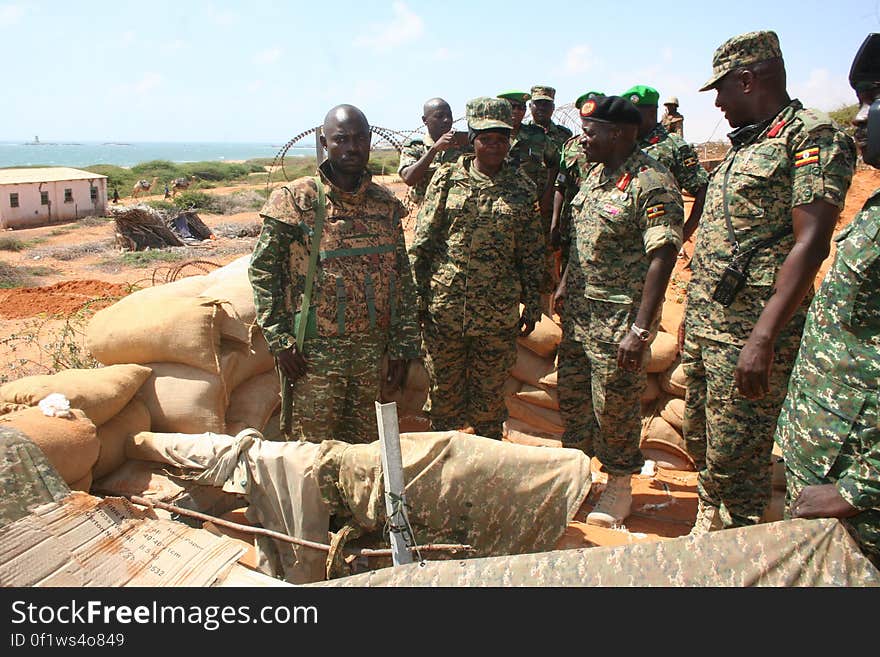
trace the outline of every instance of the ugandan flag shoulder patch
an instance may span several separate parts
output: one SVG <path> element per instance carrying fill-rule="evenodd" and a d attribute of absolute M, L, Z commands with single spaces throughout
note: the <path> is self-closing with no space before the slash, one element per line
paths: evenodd
<path fill-rule="evenodd" d="M 794 160 L 794 167 L 800 167 L 812 164 L 819 163 L 819 147 L 811 147 L 802 150 L 795 153 Z"/>
<path fill-rule="evenodd" d="M 662 216 L 666 214 L 665 209 L 665 204 L 661 203 L 648 207 L 646 211 L 646 215 L 648 219 L 653 219 Z"/>

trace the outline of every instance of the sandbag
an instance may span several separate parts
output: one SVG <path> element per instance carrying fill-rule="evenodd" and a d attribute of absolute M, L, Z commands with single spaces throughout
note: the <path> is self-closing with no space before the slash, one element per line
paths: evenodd
<path fill-rule="evenodd" d="M 410 433 L 430 431 L 431 424 L 429 419 L 425 413 L 409 413 L 407 414 L 398 416 L 398 425 L 400 433 Z"/>
<path fill-rule="evenodd" d="M 246 428 L 254 428 L 262 432 L 272 415 L 280 406 L 280 382 L 278 373 L 274 369 L 255 376 L 238 386 L 231 394 L 225 418 L 227 434 L 234 435 Z"/>
<path fill-rule="evenodd" d="M 516 378 L 509 376 L 505 381 L 504 385 L 502 389 L 502 397 L 511 396 L 516 394 L 521 389 L 524 384 Z"/>
<path fill-rule="evenodd" d="M 264 439 L 274 441 L 285 441 L 285 440 L 280 431 L 280 405 L 279 407 L 266 422 L 262 432 Z"/>
<path fill-rule="evenodd" d="M 404 385 L 407 389 L 414 390 L 421 390 L 425 391 L 429 390 L 430 384 L 429 376 L 423 360 L 419 358 L 410 360 L 408 366 Z"/>
<path fill-rule="evenodd" d="M 647 384 L 640 398 L 642 404 L 648 404 L 657 399 L 660 395 L 661 389 L 659 379 L 657 374 L 647 374 Z"/>
<path fill-rule="evenodd" d="M 677 359 L 670 368 L 661 373 L 660 378 L 661 388 L 668 393 L 680 397 L 685 397 L 687 390 L 687 378 L 685 374 L 684 368 L 679 359 Z"/>
<path fill-rule="evenodd" d="M 80 408 L 96 426 L 101 425 L 121 411 L 135 395 L 150 375 L 150 367 L 134 364 L 119 364 L 91 369 L 71 369 L 48 375 L 34 375 L 15 380 L 0 386 L 0 401 L 15 404 L 34 406 L 51 393 L 62 393 L 70 402 L 71 408 Z"/>
<path fill-rule="evenodd" d="M 542 314 L 539 322 L 537 322 L 533 331 L 527 336 L 521 337 L 517 337 L 518 344 L 525 347 L 543 358 L 551 357 L 555 354 L 562 337 L 562 331 L 561 327 L 545 314 Z"/>
<path fill-rule="evenodd" d="M 510 417 L 504 422 L 503 427 L 504 432 L 514 432 L 527 435 L 533 437 L 548 440 L 560 441 L 561 444 L 562 431 L 541 431 L 521 420 L 513 417 Z"/>
<path fill-rule="evenodd" d="M 558 381 L 557 377 L 558 371 L 554 366 L 554 370 L 548 374 L 540 378 L 538 383 L 543 387 L 557 387 Z"/>
<path fill-rule="evenodd" d="M 510 417 L 521 420 L 538 431 L 553 433 L 562 433 L 564 430 L 564 424 L 559 412 L 524 402 L 514 397 L 505 397 L 505 401 Z"/>
<path fill-rule="evenodd" d="M 90 489 L 93 482 L 93 475 L 90 470 L 85 476 L 78 480 L 69 484 L 70 489 L 73 491 L 80 491 L 88 493 Z"/>
<path fill-rule="evenodd" d="M 553 360 L 545 358 L 539 356 L 529 349 L 517 344 L 517 359 L 510 373 L 510 375 L 522 382 L 537 386 L 541 378 L 552 372 L 555 368 Z"/>
<path fill-rule="evenodd" d="M 140 299 L 159 297 L 165 298 L 170 297 L 194 297 L 211 284 L 211 282 L 205 275 L 197 275 L 178 279 L 172 282 L 157 285 L 139 290 L 132 294 L 137 294 Z"/>
<path fill-rule="evenodd" d="M 126 459 L 125 454 L 125 442 L 131 436 L 141 431 L 149 431 L 151 426 L 151 420 L 149 411 L 146 405 L 138 396 L 130 401 L 126 407 L 115 416 L 97 428 L 97 435 L 100 445 L 100 450 L 98 458 L 91 471 L 92 476 L 97 480 L 121 466 Z"/>
<path fill-rule="evenodd" d="M 641 442 L 647 439 L 656 440 L 669 443 L 686 450 L 686 446 L 682 435 L 668 422 L 660 415 L 644 418 L 641 436 Z"/>
<path fill-rule="evenodd" d="M 51 464 L 68 485 L 81 480 L 90 473 L 99 456 L 100 444 L 97 437 L 95 424 L 79 409 L 71 409 L 72 417 L 52 417 L 44 415 L 40 407 L 30 407 L 23 410 L 0 416 L 0 426 L 10 426 L 22 432 L 42 450 Z"/>
<path fill-rule="evenodd" d="M 678 397 L 670 397 L 660 412 L 661 417 L 676 429 L 680 433 L 682 430 L 685 408 L 685 400 Z"/>
<path fill-rule="evenodd" d="M 231 271 L 224 279 L 213 282 L 198 295 L 207 300 L 219 303 L 224 312 L 220 319 L 220 333 L 223 338 L 248 343 L 250 336 L 250 327 L 254 324 L 256 315 L 254 302 L 253 289 L 248 278 L 247 270 L 238 269 Z"/>
<path fill-rule="evenodd" d="M 227 402 L 227 393 L 221 377 L 198 368 L 176 363 L 149 363 L 153 371 L 141 388 L 141 395 L 150 412 L 152 430 L 156 432 L 193 433 L 225 433 L 225 418 Z"/>
<path fill-rule="evenodd" d="M 649 346 L 649 354 L 646 369 L 648 373 L 658 373 L 667 370 L 675 360 L 678 354 L 678 349 L 677 336 L 659 330 Z"/>
<path fill-rule="evenodd" d="M 184 364 L 217 374 L 220 370 L 220 333 L 217 318 L 220 304 L 203 298 L 160 295 L 156 294 L 145 296 L 139 291 L 96 313 L 89 323 L 86 332 L 87 346 L 96 359 L 103 364 L 164 362 Z"/>
<path fill-rule="evenodd" d="M 677 336 L 679 328 L 684 317 L 685 307 L 684 303 L 678 303 L 667 298 L 664 302 L 661 309 L 660 330 L 673 335 Z"/>
<path fill-rule="evenodd" d="M 261 332 L 256 331 L 250 346 L 235 341 L 221 340 L 220 356 L 221 368 L 221 375 L 227 390 L 232 391 L 244 382 L 259 374 L 275 369 L 275 361 Z"/>
<path fill-rule="evenodd" d="M 555 388 L 546 389 L 525 384 L 515 395 L 517 399 L 541 407 L 558 411 L 559 409 L 559 401 L 558 394 Z"/>

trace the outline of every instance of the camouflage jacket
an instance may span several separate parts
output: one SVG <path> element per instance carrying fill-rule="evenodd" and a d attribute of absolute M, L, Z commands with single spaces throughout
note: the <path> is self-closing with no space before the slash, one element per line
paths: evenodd
<path fill-rule="evenodd" d="M 314 318 L 309 317 L 307 337 L 354 337 L 360 334 L 384 332 L 389 340 L 389 355 L 393 358 L 412 358 L 419 354 L 420 337 L 412 276 L 409 268 L 401 222 L 405 210 L 389 190 L 372 182 L 369 173 L 365 174 L 357 190 L 351 193 L 341 190 L 328 180 L 325 162 L 318 170 L 326 189 L 326 214 L 320 242 L 320 252 L 311 301 Z M 301 305 L 308 265 L 317 198 L 316 186 L 313 177 L 303 177 L 275 190 L 261 210 L 263 227 L 250 261 L 249 276 L 254 292 L 256 319 L 272 351 L 276 353 L 295 344 L 294 319 Z"/>
<path fill-rule="evenodd" d="M 21 431 L 12 427 L 0 427 L 0 484 L 3 494 L 0 504 L 0 527 L 11 523 L 25 516 L 35 507 L 42 504 L 63 499 L 70 491 L 68 486 L 60 475 L 50 463 L 42 450 Z"/>
<path fill-rule="evenodd" d="M 842 209 L 854 172 L 855 144 L 827 115 L 812 109 L 804 109 L 799 101 L 794 100 L 768 122 L 734 131 L 730 136 L 733 146 L 711 175 L 692 260 L 692 277 L 688 287 L 687 329 L 694 334 L 729 344 L 744 344 L 771 294 L 777 271 L 793 246 L 794 240 L 790 233 L 771 246 L 761 249 L 752 258 L 746 284 L 731 305 L 726 307 L 712 300 L 712 294 L 724 269 L 731 261 L 733 250 L 725 220 L 725 211 L 729 214 L 740 252 L 746 251 L 759 242 L 792 227 L 792 208 L 821 199 Z M 785 335 L 800 335 L 812 293 L 808 293 L 784 331 Z"/>
<path fill-rule="evenodd" d="M 408 203 L 418 206 L 423 202 L 426 189 L 433 175 L 438 167 L 443 164 L 455 162 L 463 154 L 473 152 L 472 146 L 465 149 L 453 146 L 448 149 L 436 154 L 424 178 L 418 183 L 408 188 L 406 198 Z M 427 134 L 422 136 L 415 136 L 405 142 L 401 150 L 399 167 L 397 171 L 399 175 L 403 170 L 419 161 L 428 151 L 435 141 Z"/>
<path fill-rule="evenodd" d="M 662 117 L 661 122 L 662 126 L 670 133 L 676 134 L 683 139 L 683 123 L 684 117 L 679 113 L 671 114 L 667 113 Z"/>
<path fill-rule="evenodd" d="M 573 135 L 572 131 L 565 126 L 550 121 L 550 127 L 545 130 L 544 128 L 537 124 L 529 124 L 541 128 L 549 137 L 553 145 L 557 152 L 560 152 L 565 142 L 570 139 Z"/>
<path fill-rule="evenodd" d="M 540 318 L 539 285 L 546 269 L 545 246 L 537 215 L 533 209 L 535 189 L 531 181 L 518 170 L 505 165 L 493 179 L 476 170 L 473 156 L 465 155 L 454 164 L 441 167 L 430 184 L 418 218 L 416 234 L 410 252 L 421 307 L 436 325 L 447 328 L 449 332 L 473 336 L 502 334 L 515 329 L 519 319 L 519 303 L 523 303 L 531 318 Z"/>
<path fill-rule="evenodd" d="M 567 271 L 564 321 L 570 321 L 574 338 L 583 341 L 588 339 L 618 344 L 625 336 L 639 306 L 652 250 L 670 243 L 678 249 L 682 244 L 683 208 L 681 196 L 669 171 L 636 147 L 620 168 L 609 171 L 600 163 L 588 170 L 578 193 L 572 201 L 571 246 Z M 600 317 L 594 311 L 601 307 Z"/>
<path fill-rule="evenodd" d="M 547 182 L 548 171 L 553 169 L 558 165 L 559 159 L 558 150 L 550 136 L 539 126 L 532 124 L 522 124 L 516 136 L 511 138 L 511 145 L 507 158 L 508 163 L 519 168 L 532 180 L 536 188 L 536 199 L 542 194 Z"/>
<path fill-rule="evenodd" d="M 880 418 L 878 414 L 878 392 L 880 388 L 880 231 L 880 193 L 879 189 L 866 203 L 861 212 L 836 238 L 837 252 L 834 263 L 826 275 L 809 310 L 798 355 L 785 404 L 793 412 L 781 414 L 776 439 L 783 451 L 786 467 L 796 472 L 803 469 L 823 478 L 840 457 L 847 463 L 836 485 L 841 495 L 857 508 L 866 509 L 880 507 Z M 845 440 L 853 434 L 853 443 L 861 447 L 854 454 L 842 448 Z"/>
<path fill-rule="evenodd" d="M 708 174 L 705 168 L 701 165 L 698 157 L 692 146 L 677 135 L 669 133 L 659 122 L 639 143 L 640 148 L 669 169 L 681 189 L 694 197 L 699 189 L 708 183 Z"/>

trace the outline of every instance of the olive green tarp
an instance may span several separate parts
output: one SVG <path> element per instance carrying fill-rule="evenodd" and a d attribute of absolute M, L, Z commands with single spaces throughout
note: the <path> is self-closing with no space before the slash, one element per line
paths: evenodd
<path fill-rule="evenodd" d="M 734 587 L 763 586 L 874 587 L 880 585 L 880 573 L 861 552 L 841 522 L 836 519 L 795 519 L 711 533 L 700 537 L 684 537 L 658 542 L 633 543 L 625 546 L 551 551 L 545 553 L 404 565 L 308 585 L 311 586 L 378 587 L 572 587 L 592 586 L 613 587 Z"/>

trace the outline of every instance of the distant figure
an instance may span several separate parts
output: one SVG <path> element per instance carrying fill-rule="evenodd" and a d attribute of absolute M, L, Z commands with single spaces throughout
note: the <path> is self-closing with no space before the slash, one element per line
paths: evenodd
<path fill-rule="evenodd" d="M 172 180 L 171 191 L 171 195 L 173 198 L 178 190 L 186 190 L 197 180 L 195 175 L 188 178 L 184 177 L 177 178 Z"/>
<path fill-rule="evenodd" d="M 137 198 L 139 195 L 144 193 L 149 194 L 156 184 L 158 180 L 158 177 L 154 177 L 151 182 L 144 179 L 142 179 L 136 182 L 131 193 L 132 198 Z"/>
<path fill-rule="evenodd" d="M 679 135 L 683 140 L 683 115 L 678 111 L 679 101 L 677 97 L 673 96 L 668 98 L 664 103 L 665 111 L 661 121 L 662 126 L 670 133 L 674 133 Z"/>
<path fill-rule="evenodd" d="M 167 181 L 164 186 L 164 199 L 168 199 L 171 196 L 169 188 Z"/>
<path fill-rule="evenodd" d="M 119 197 L 118 188 L 114 187 L 112 200 L 114 204 L 118 204 L 119 202 Z"/>

